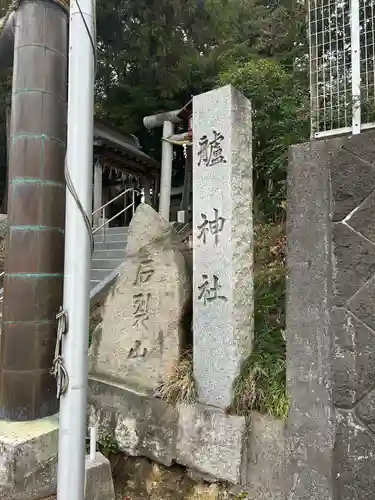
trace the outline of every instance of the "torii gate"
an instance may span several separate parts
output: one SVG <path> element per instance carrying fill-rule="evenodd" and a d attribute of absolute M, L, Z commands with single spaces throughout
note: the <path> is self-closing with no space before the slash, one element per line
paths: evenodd
<path fill-rule="evenodd" d="M 160 189 L 159 212 L 164 219 L 169 221 L 170 213 L 171 184 L 172 174 L 173 150 L 173 145 L 178 145 L 186 147 L 186 157 L 184 187 L 181 205 L 179 215 L 179 222 L 187 222 L 192 186 L 192 100 L 191 100 L 181 109 L 149 116 L 145 117 L 143 121 L 145 128 L 152 129 L 163 126 L 162 145 L 162 153 L 161 172 Z M 186 125 L 187 131 L 181 133 L 175 134 L 175 125 Z"/>

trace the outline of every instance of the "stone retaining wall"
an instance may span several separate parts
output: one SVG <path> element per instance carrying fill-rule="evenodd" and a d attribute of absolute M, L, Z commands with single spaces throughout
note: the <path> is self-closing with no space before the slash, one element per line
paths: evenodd
<path fill-rule="evenodd" d="M 125 386 L 108 381 L 90 377 L 89 382 L 89 409 L 88 414 L 89 424 L 98 426 L 100 435 L 114 438 L 121 451 L 132 456 L 144 456 L 168 466 L 175 462 L 187 467 L 190 471 L 209 481 L 221 480 L 243 485 L 250 485 L 251 490 L 256 491 L 260 498 L 281 498 L 282 478 L 283 435 L 284 423 L 255 413 L 248 418 L 229 415 L 219 409 L 199 404 L 192 406 L 181 406 L 174 408 L 161 400 L 135 391 Z"/>
<path fill-rule="evenodd" d="M 375 270 L 375 133 L 369 132 L 355 136 L 310 142 L 292 148 L 289 175 L 288 216 L 288 284 L 287 327 L 288 385 L 292 403 L 288 421 L 289 454 L 287 498 L 299 500 L 370 500 L 374 499 L 375 479 L 373 472 L 375 465 L 375 319 L 374 294 Z"/>

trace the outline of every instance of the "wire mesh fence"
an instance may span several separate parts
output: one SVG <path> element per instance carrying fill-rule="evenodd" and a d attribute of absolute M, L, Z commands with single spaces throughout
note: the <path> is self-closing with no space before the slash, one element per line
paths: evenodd
<path fill-rule="evenodd" d="M 309 0 L 310 82 L 311 110 L 311 137 L 319 137 L 348 132 L 358 133 L 363 129 L 375 127 L 375 32 L 374 28 L 375 0 Z"/>

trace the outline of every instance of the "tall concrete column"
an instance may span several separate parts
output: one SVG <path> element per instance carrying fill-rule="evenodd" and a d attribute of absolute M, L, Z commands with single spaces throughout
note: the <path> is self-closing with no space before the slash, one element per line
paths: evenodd
<path fill-rule="evenodd" d="M 102 196 L 102 182 L 103 172 L 102 165 L 97 161 L 94 168 L 94 191 L 93 195 L 94 203 L 93 202 L 94 207 L 94 211 L 98 209 L 103 205 Z M 93 223 L 94 227 L 98 227 L 101 216 L 101 211 L 95 213 L 93 219 Z"/>
<path fill-rule="evenodd" d="M 56 382 L 49 372 L 53 362 L 56 337 L 56 316 L 63 299 L 64 244 L 65 194 L 64 169 L 66 141 L 67 67 L 67 30 L 68 15 L 61 7 L 50 1 L 23 1 L 18 9 L 15 33 L 14 64 L 11 121 L 11 140 L 9 156 L 8 239 L 8 251 L 5 265 L 3 327 L 0 344 L 0 418 L 14 421 L 33 420 L 57 413 Z"/>

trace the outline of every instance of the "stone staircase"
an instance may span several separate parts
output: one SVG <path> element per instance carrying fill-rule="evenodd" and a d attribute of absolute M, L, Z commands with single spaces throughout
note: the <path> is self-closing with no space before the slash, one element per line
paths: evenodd
<path fill-rule="evenodd" d="M 122 264 L 125 258 L 125 252 L 127 241 L 128 227 L 106 227 L 105 232 L 101 231 L 94 235 L 94 250 L 91 269 L 91 288 L 92 290 L 99 285 L 116 269 Z"/>

